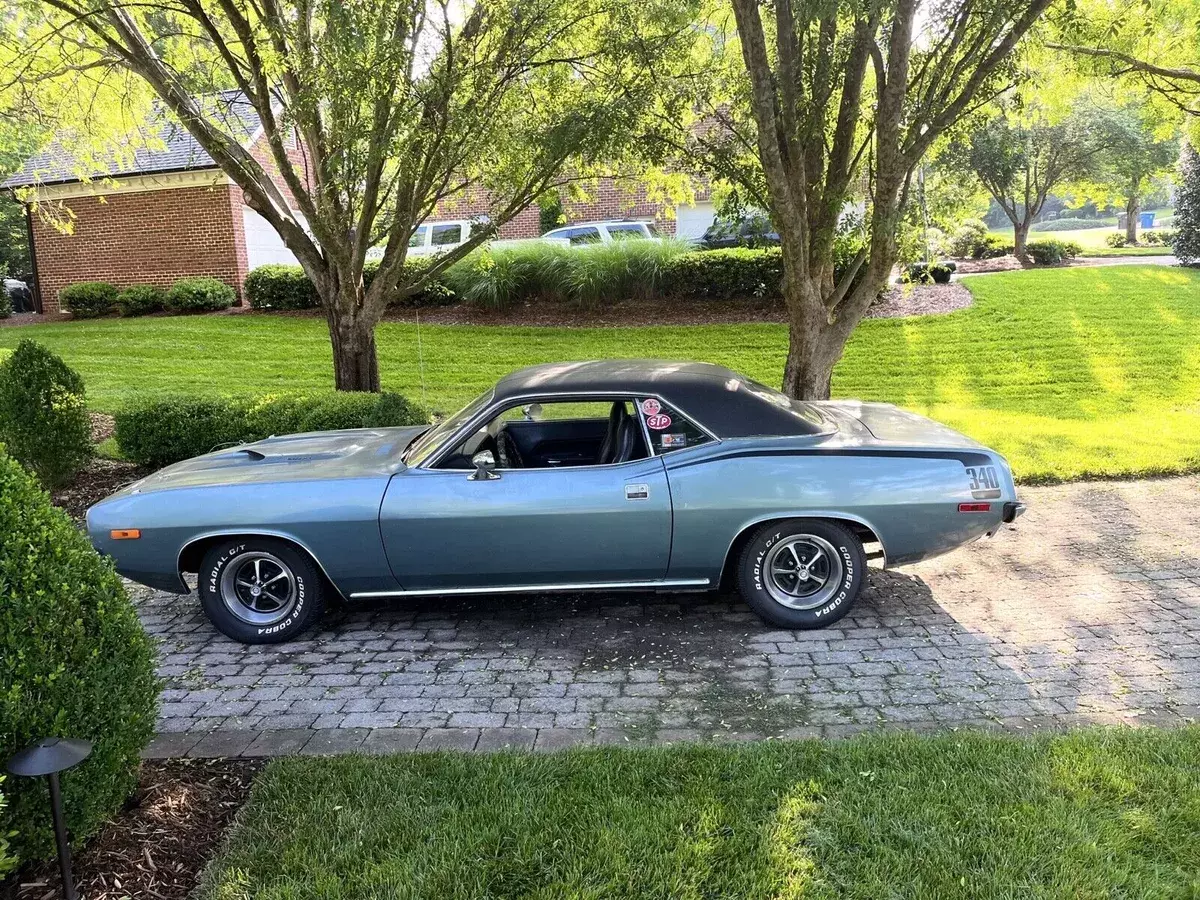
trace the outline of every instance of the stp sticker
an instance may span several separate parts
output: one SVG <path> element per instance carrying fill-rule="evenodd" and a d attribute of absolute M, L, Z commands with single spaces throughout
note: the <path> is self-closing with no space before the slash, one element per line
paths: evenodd
<path fill-rule="evenodd" d="M 672 421 L 669 415 L 663 414 L 651 415 L 647 418 L 647 425 L 650 429 L 657 430 L 664 430 L 670 426 Z"/>
<path fill-rule="evenodd" d="M 661 406 L 658 400 L 654 398 L 649 398 L 642 401 L 641 406 L 642 412 L 648 416 L 656 416 L 661 410 Z"/>
<path fill-rule="evenodd" d="M 665 448 L 668 447 L 677 447 L 686 445 L 687 438 L 686 434 L 680 433 L 669 433 L 661 435 L 661 446 Z"/>

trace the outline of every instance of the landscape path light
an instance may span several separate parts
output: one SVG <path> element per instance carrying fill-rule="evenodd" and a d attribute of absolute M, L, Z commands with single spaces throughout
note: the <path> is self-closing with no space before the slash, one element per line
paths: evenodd
<path fill-rule="evenodd" d="M 70 851 L 63 815 L 61 795 L 58 777 L 59 773 L 71 768 L 86 759 L 92 753 L 93 745 L 86 741 L 51 737 L 39 740 L 12 756 L 7 763 L 7 770 L 14 775 L 26 777 L 46 777 L 48 781 L 53 821 L 64 894 L 67 900 L 77 900 L 77 893 L 72 875 Z"/>

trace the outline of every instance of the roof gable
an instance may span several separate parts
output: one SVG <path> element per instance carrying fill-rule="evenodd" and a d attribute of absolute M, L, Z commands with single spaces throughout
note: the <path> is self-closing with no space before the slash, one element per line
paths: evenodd
<path fill-rule="evenodd" d="M 96 171 L 87 173 L 88 179 L 217 168 L 217 164 L 188 131 L 160 105 L 156 105 L 144 130 L 160 140 L 164 147 L 135 149 L 132 160 L 114 156 Z M 78 162 L 75 156 L 56 139 L 28 160 L 0 186 L 7 188 L 82 181 Z M 223 124 L 246 145 L 259 133 L 261 125 L 257 112 L 240 91 L 223 91 L 203 99 L 207 114 Z"/>

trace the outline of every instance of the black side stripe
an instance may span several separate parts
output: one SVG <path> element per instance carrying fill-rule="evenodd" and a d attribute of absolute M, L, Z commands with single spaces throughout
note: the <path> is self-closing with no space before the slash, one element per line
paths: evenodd
<path fill-rule="evenodd" d="M 729 459 L 753 457 L 838 456 L 956 460 L 967 466 L 994 465 L 994 459 L 983 452 L 966 450 L 925 450 L 846 448 L 794 448 L 790 449 L 753 450 L 733 451 L 681 462 L 675 465 L 671 465 L 671 455 L 665 455 L 664 460 L 668 469 L 681 469 L 712 462 Z"/>

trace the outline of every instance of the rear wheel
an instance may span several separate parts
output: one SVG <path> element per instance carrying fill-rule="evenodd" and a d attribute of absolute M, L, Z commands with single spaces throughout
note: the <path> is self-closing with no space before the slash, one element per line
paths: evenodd
<path fill-rule="evenodd" d="M 748 542 L 741 556 L 738 575 L 739 592 L 751 607 L 770 624 L 791 629 L 817 629 L 836 621 L 848 613 L 859 594 L 865 579 L 866 561 L 861 541 L 843 526 L 827 521 L 798 519 L 764 526 Z"/>
<path fill-rule="evenodd" d="M 237 641 L 250 644 L 277 643 L 293 639 L 319 620 L 323 609 L 324 586 L 315 565 L 307 555 L 286 542 L 277 539 L 248 537 L 223 541 L 208 549 L 200 568 L 198 589 L 203 610 L 218 630 Z"/>

